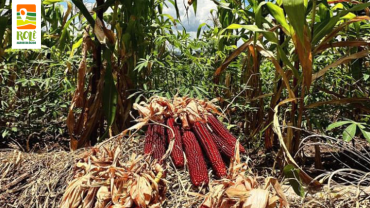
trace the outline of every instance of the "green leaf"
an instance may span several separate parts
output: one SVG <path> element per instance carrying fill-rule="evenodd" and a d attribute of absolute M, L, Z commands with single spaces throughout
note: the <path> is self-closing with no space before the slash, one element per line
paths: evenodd
<path fill-rule="evenodd" d="M 274 4 L 274 3 L 269 2 L 266 4 L 271 14 L 276 20 L 280 25 L 282 25 L 285 30 L 290 33 L 290 27 L 286 20 L 284 12 L 282 8 Z"/>
<path fill-rule="evenodd" d="M 339 15 L 340 16 L 344 16 L 350 12 L 360 11 L 365 9 L 369 7 L 370 7 L 370 3 L 361 3 L 363 4 L 358 4 L 347 10 L 341 11 Z"/>
<path fill-rule="evenodd" d="M 206 25 L 206 23 L 203 23 L 199 25 L 197 31 L 197 39 L 199 39 L 200 34 L 202 27 Z"/>
<path fill-rule="evenodd" d="M 180 15 L 177 3 L 177 0 L 169 0 L 169 1 L 174 7 L 176 12 L 176 16 L 180 21 Z"/>
<path fill-rule="evenodd" d="M 232 24 L 230 25 L 225 29 L 245 29 L 249 31 L 260 32 L 265 32 L 267 31 L 262 30 L 255 25 L 244 25 L 236 24 Z"/>
<path fill-rule="evenodd" d="M 283 170 L 285 176 L 288 180 L 289 183 L 293 189 L 296 194 L 302 197 L 304 197 L 305 193 L 305 191 L 302 185 L 299 175 L 300 170 L 295 168 L 293 165 L 289 164 L 290 165 L 285 166 Z"/>
<path fill-rule="evenodd" d="M 363 130 L 365 129 L 360 129 L 362 133 L 362 134 L 369 143 L 370 143 L 370 132 Z"/>
<path fill-rule="evenodd" d="M 260 29 L 262 26 L 262 6 L 266 4 L 265 0 L 264 2 L 263 0 L 258 6 L 255 12 L 255 18 L 256 24 Z"/>
<path fill-rule="evenodd" d="M 175 20 L 171 15 L 167 14 L 161 14 L 161 16 L 164 16 L 171 20 L 171 21 L 176 27 L 176 23 Z"/>
<path fill-rule="evenodd" d="M 9 133 L 8 130 L 6 130 L 2 132 L 2 137 L 5 138 L 8 134 Z"/>
<path fill-rule="evenodd" d="M 304 36 L 305 14 L 305 9 L 304 0 L 283 0 L 283 5 L 289 19 L 290 24 L 292 25 L 300 40 L 303 44 Z"/>
<path fill-rule="evenodd" d="M 104 79 L 103 100 L 103 108 L 105 116 L 106 116 L 108 128 L 113 124 L 115 118 L 117 103 L 118 93 L 116 87 L 114 83 L 112 72 L 111 59 L 112 52 L 108 49 L 104 49 L 104 58 L 106 61 L 107 65 Z"/>
<path fill-rule="evenodd" d="M 363 74 L 363 78 L 365 82 L 366 81 L 370 78 L 370 75 L 368 74 Z"/>
<path fill-rule="evenodd" d="M 199 99 L 200 98 L 201 99 L 202 97 L 203 99 L 203 97 L 199 90 L 194 86 L 193 87 L 193 88 L 195 91 Z"/>
<path fill-rule="evenodd" d="M 360 4 L 356 5 L 350 9 L 342 11 L 339 14 L 334 17 L 327 17 L 327 18 L 324 22 L 317 24 L 321 26 L 320 28 L 315 29 L 314 34 L 312 41 L 312 45 L 314 45 L 318 43 L 324 36 L 330 33 L 340 19 L 342 17 L 346 15 L 350 12 L 352 12 L 362 10 L 370 6 L 370 3 L 363 3 L 365 4 Z"/>
<path fill-rule="evenodd" d="M 42 4 L 47 5 L 61 2 L 64 2 L 64 0 L 44 0 L 42 3 Z"/>
<path fill-rule="evenodd" d="M 229 125 L 227 125 L 227 128 L 230 132 L 230 129 L 237 126 L 238 125 L 231 124 Z"/>
<path fill-rule="evenodd" d="M 314 30 L 314 34 L 312 40 L 312 44 L 315 45 L 326 35 L 330 33 L 333 29 L 337 23 L 340 19 L 340 18 L 338 15 L 334 17 L 326 17 L 328 18 L 324 21 L 318 24 L 317 29 Z"/>
<path fill-rule="evenodd" d="M 70 58 L 73 57 L 74 53 L 74 50 L 81 46 L 82 42 L 83 42 L 83 38 L 81 37 L 77 42 L 73 44 L 70 55 Z"/>
<path fill-rule="evenodd" d="M 65 44 L 66 40 L 69 30 L 69 26 L 73 20 L 75 18 L 80 14 L 78 13 L 76 14 L 69 19 L 65 24 L 63 28 L 62 34 L 59 41 L 59 48 L 60 50 L 64 49 Z"/>
<path fill-rule="evenodd" d="M 350 121 L 338 121 L 340 122 L 336 122 L 329 125 L 326 130 L 331 130 L 335 128 L 339 127 L 346 124 L 353 123 Z"/>
<path fill-rule="evenodd" d="M 192 3 L 195 15 L 196 17 L 197 7 L 197 0 L 193 0 Z"/>
<path fill-rule="evenodd" d="M 356 124 L 352 124 L 346 128 L 343 133 L 343 140 L 347 142 L 351 141 L 354 137 L 356 133 L 357 124 L 356 126 Z"/>

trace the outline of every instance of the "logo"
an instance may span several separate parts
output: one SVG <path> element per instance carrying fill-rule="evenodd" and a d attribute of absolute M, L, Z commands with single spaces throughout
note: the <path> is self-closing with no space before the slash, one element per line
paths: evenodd
<path fill-rule="evenodd" d="M 12 49 L 41 49 L 41 0 L 13 0 L 12 21 Z"/>
<path fill-rule="evenodd" d="M 32 30 L 36 29 L 36 5 L 34 4 L 18 4 L 17 7 L 17 29 L 32 29 Z"/>

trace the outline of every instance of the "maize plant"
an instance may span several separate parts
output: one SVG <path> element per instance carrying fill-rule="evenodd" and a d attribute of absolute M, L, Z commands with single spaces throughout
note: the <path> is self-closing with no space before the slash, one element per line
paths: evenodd
<path fill-rule="evenodd" d="M 217 100 L 208 101 L 185 97 L 175 97 L 171 99 L 155 96 L 150 98 L 148 103 L 142 102 L 138 104 L 134 104 L 134 109 L 138 111 L 140 115 L 136 120 L 139 123 L 124 131 L 124 135 L 128 130 L 139 129 L 147 125 L 144 148 L 144 153 L 151 156 L 161 164 L 162 164 L 168 154 L 170 155 L 175 166 L 179 168 L 183 167 L 186 160 L 190 176 L 191 181 L 194 186 L 199 186 L 207 184 L 209 180 L 206 160 L 210 164 L 216 177 L 223 178 L 227 176 L 227 170 L 223 158 L 234 158 L 235 147 L 238 143 L 238 149 L 245 154 L 245 149 L 239 144 L 236 139 L 213 114 L 223 115 L 217 109 L 219 108 L 214 104 Z"/>

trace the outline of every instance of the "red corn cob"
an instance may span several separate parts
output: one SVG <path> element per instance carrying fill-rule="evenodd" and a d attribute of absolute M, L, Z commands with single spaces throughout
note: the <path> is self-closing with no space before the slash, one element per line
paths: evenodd
<path fill-rule="evenodd" d="M 237 140 L 236 139 L 224 126 L 217 118 L 210 114 L 210 115 L 207 116 L 208 120 L 208 123 L 213 131 L 222 139 L 224 139 L 228 144 L 234 148 Z M 241 153 L 245 153 L 246 151 L 242 145 L 240 143 L 239 145 L 239 149 Z"/>
<path fill-rule="evenodd" d="M 227 142 L 214 133 L 211 133 L 212 135 L 213 140 L 215 143 L 218 149 L 221 153 L 229 158 L 233 157 L 234 155 L 235 148 L 227 143 Z"/>
<path fill-rule="evenodd" d="M 144 154 L 151 154 L 153 146 L 153 136 L 152 127 L 153 126 L 149 125 L 147 130 L 146 132 L 144 146 Z"/>
<path fill-rule="evenodd" d="M 190 176 L 190 178 L 194 186 L 198 186 L 202 184 L 208 184 L 209 179 L 208 178 L 207 168 L 202 152 L 201 148 L 193 132 L 189 131 L 184 131 L 182 138 L 183 142 L 184 149 L 188 163 L 188 167 Z"/>
<path fill-rule="evenodd" d="M 211 133 L 203 123 L 199 122 L 195 122 L 193 128 L 194 132 L 198 139 L 212 165 L 212 167 L 217 177 L 223 177 L 227 175 L 227 173 L 225 165 L 219 152 L 216 145 L 213 140 Z"/>
<path fill-rule="evenodd" d="M 181 134 L 179 128 L 175 123 L 175 122 L 174 118 L 169 118 L 167 121 L 167 125 L 173 130 L 174 134 L 173 136 L 173 134 L 171 130 L 167 128 L 168 142 L 169 143 L 171 138 L 174 136 L 174 145 L 171 153 L 171 157 L 173 160 L 176 167 L 183 167 L 184 165 L 184 158 L 182 144 Z"/>
<path fill-rule="evenodd" d="M 166 151 L 166 138 L 164 126 L 158 125 L 154 125 L 153 128 L 153 150 L 152 148 L 153 154 L 153 158 L 158 160 L 159 161 L 161 160 Z"/>

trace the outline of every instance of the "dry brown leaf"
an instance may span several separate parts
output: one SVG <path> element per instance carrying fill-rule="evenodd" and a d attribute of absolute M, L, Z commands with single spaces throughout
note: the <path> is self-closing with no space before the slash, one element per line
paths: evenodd
<path fill-rule="evenodd" d="M 253 189 L 250 191 L 250 195 L 247 200 L 243 205 L 243 208 L 266 208 L 268 204 L 269 198 L 269 193 L 267 190 L 261 189 Z"/>

